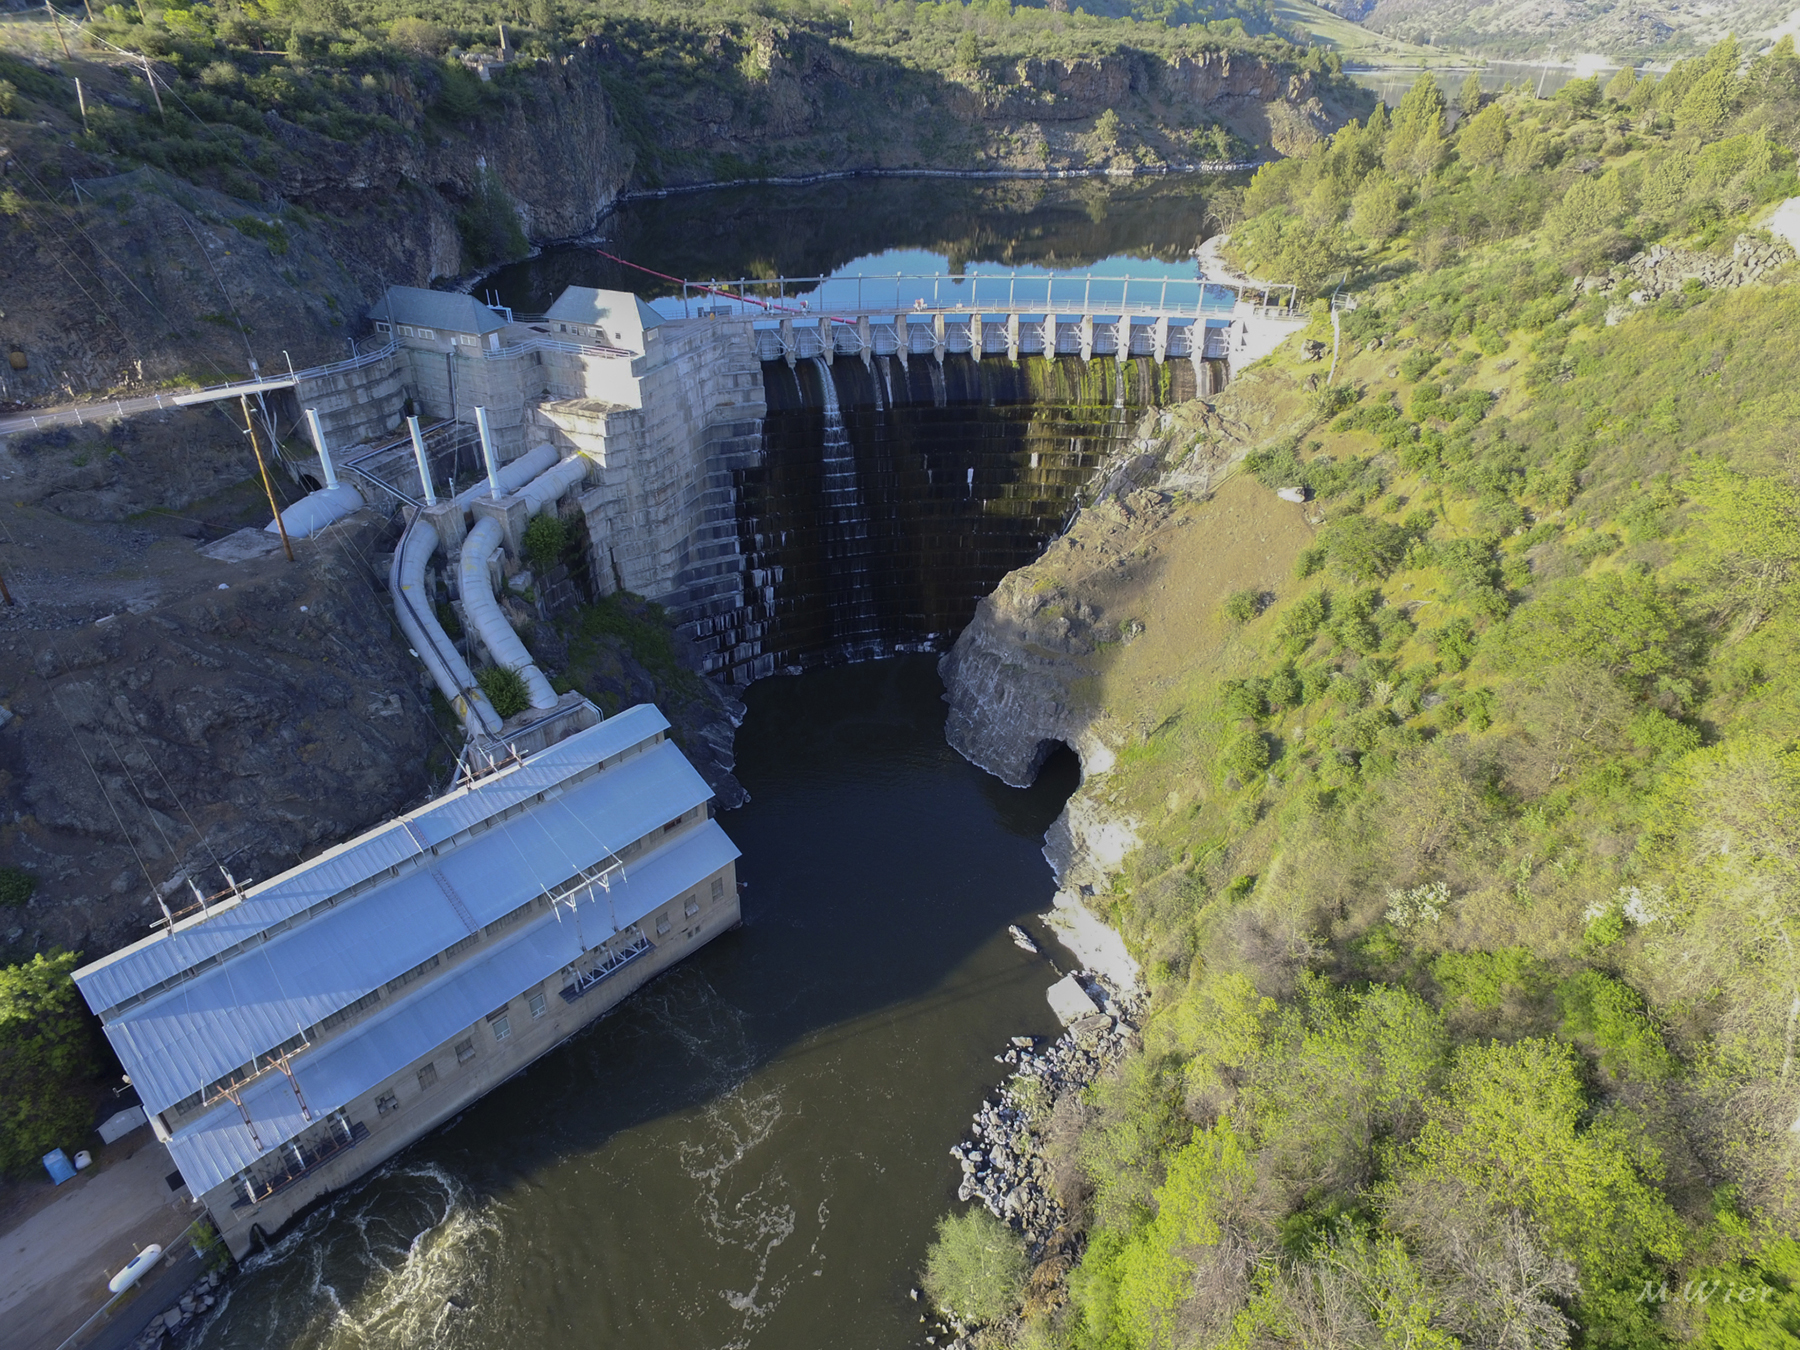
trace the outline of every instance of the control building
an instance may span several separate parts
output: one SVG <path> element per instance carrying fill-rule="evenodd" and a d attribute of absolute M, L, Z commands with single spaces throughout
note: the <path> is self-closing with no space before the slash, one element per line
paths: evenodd
<path fill-rule="evenodd" d="M 666 735 L 668 722 L 653 705 L 640 705 L 497 769 L 274 878 L 220 896 L 156 934 L 75 972 L 75 983 L 98 1016 L 191 1193 L 203 1200 L 232 1252 L 240 1257 L 315 1199 L 359 1177 L 534 1061 L 661 971 L 739 921 L 734 846 L 713 818 L 709 787 Z"/>

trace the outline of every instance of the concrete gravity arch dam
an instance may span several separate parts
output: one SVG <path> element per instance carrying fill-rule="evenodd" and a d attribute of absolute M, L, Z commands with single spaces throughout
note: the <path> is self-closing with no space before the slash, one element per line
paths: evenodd
<path fill-rule="evenodd" d="M 407 512 L 407 533 L 394 562 L 393 591 L 407 634 L 478 740 L 501 735 L 471 673 L 489 661 L 522 670 L 539 719 L 555 701 L 494 604 L 518 608 L 523 535 L 533 514 L 554 511 L 573 528 L 593 591 L 628 590 L 663 604 L 696 644 L 706 672 L 737 684 L 780 670 L 942 644 L 967 622 L 977 601 L 1058 532 L 1097 467 L 1127 446 L 1142 410 L 1219 392 L 1232 374 L 1302 327 L 1290 289 L 1106 277 L 980 278 L 970 287 L 937 276 L 709 282 L 652 308 L 630 293 L 569 288 L 545 315 L 522 316 L 458 296 L 393 288 L 376 312 L 383 357 L 298 383 L 298 398 L 315 413 L 320 463 L 289 466 L 332 482 L 340 470 L 364 499 Z M 468 636 L 452 641 L 439 621 L 448 605 Z M 458 493 L 450 480 L 461 468 L 475 479 Z M 400 416 L 408 403 L 419 418 L 410 432 Z"/>

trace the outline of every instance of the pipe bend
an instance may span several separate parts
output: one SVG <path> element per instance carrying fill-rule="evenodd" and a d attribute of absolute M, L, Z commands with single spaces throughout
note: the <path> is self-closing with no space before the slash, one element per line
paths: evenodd
<path fill-rule="evenodd" d="M 464 542 L 459 563 L 460 592 L 465 614 L 497 664 L 515 670 L 525 682 L 532 708 L 547 709 L 555 706 L 559 698 L 503 614 L 491 588 L 488 572 L 488 559 L 503 541 L 500 524 L 489 517 L 476 522 Z"/>
<path fill-rule="evenodd" d="M 390 571 L 390 587 L 401 628 L 471 735 L 480 729 L 496 735 L 501 730 L 501 721 L 442 627 L 426 597 L 424 571 L 440 540 L 435 526 L 415 516 L 394 555 Z"/>

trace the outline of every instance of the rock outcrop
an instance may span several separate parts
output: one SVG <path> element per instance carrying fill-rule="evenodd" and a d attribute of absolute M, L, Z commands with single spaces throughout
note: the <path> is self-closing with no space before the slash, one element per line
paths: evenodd
<path fill-rule="evenodd" d="M 1608 309 L 1607 322 L 1614 325 L 1634 308 L 1684 290 L 1691 281 L 1707 289 L 1731 289 L 1761 281 L 1795 261 L 1795 250 L 1783 242 L 1766 242 L 1741 234 L 1735 241 L 1730 255 L 1703 253 L 1659 244 L 1635 255 L 1606 274 L 1582 279 L 1581 288 L 1587 292 L 1624 297 Z"/>
<path fill-rule="evenodd" d="M 9 951 L 59 943 L 97 954 L 144 935 L 159 916 L 158 893 L 183 907 L 190 877 L 205 892 L 223 888 L 222 867 L 243 883 L 261 879 L 422 799 L 431 781 L 430 753 L 442 744 L 417 665 L 394 630 L 379 559 L 387 523 L 362 512 L 326 536 L 301 542 L 294 564 L 275 553 L 232 565 L 196 553 L 189 541 L 127 530 L 79 533 L 48 524 L 35 563 L 51 550 L 84 544 L 114 576 L 47 578 L 34 566 L 15 573 L 11 584 L 21 603 L 0 611 L 0 689 L 11 717 L 0 733 L 0 842 L 10 864 L 30 872 L 38 886 L 28 906 L 0 913 L 0 937 Z M 439 753 L 436 772 L 446 773 L 451 756 Z"/>
<path fill-rule="evenodd" d="M 1133 641 L 1136 620 L 1116 602 L 1112 584 L 1146 536 L 1170 520 L 1170 496 L 1156 490 L 1134 490 L 1121 497 L 1108 497 L 1082 513 L 1078 525 L 1050 544 L 1037 565 L 1009 574 L 993 594 L 980 601 L 975 617 L 938 665 L 950 705 L 946 733 L 951 745 L 968 759 L 1013 786 L 1027 786 L 1060 742 L 1076 751 L 1086 773 L 1105 772 L 1114 756 L 1098 723 L 1102 709 L 1080 691 L 1090 670 L 1088 660 L 1105 646 Z"/>

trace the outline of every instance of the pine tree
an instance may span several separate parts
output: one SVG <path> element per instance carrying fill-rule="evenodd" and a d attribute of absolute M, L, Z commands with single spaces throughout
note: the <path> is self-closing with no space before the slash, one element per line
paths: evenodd
<path fill-rule="evenodd" d="M 1482 105 L 1483 91 L 1479 75 L 1471 70 L 1461 87 L 1458 98 L 1458 107 L 1463 116 L 1472 117 L 1479 111 Z"/>

